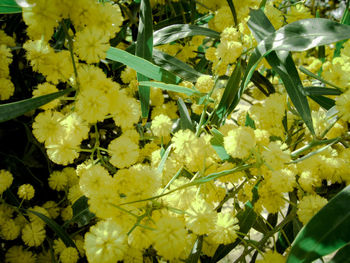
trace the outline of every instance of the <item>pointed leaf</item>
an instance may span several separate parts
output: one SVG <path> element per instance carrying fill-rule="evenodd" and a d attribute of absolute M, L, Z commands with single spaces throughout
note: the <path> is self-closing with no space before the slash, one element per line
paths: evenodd
<path fill-rule="evenodd" d="M 202 249 L 203 239 L 203 235 L 202 235 L 198 237 L 194 245 L 188 258 L 187 258 L 185 262 L 188 263 L 198 263 L 200 258 L 200 256 Z"/>
<path fill-rule="evenodd" d="M 201 94 L 199 91 L 181 86 L 171 84 L 167 84 L 159 82 L 143 81 L 139 83 L 141 84 L 140 85 L 151 87 L 159 88 L 163 90 L 166 90 L 176 92 L 183 93 L 189 96 L 195 95 L 199 96 Z"/>
<path fill-rule="evenodd" d="M 289 52 L 285 51 L 280 51 L 276 52 L 272 51 L 265 57 L 274 70 L 278 73 L 282 80 L 289 96 L 301 117 L 313 135 L 314 133 L 313 124 L 311 116 L 311 112 L 306 96 L 303 92 L 304 92 L 302 84 L 293 60 Z M 257 41 L 260 42 L 266 37 L 276 31 L 264 13 L 261 9 L 258 10 L 251 10 L 250 15 L 250 20 L 248 21 L 248 25 Z"/>
<path fill-rule="evenodd" d="M 134 70 L 151 79 L 168 83 L 179 83 L 181 80 L 181 78 L 170 72 L 142 58 L 135 56 L 131 54 L 126 51 L 116 48 L 111 47 L 107 52 L 106 58 L 115 61 L 122 63 L 134 69 Z"/>
<path fill-rule="evenodd" d="M 74 242 L 64 230 L 54 221 L 43 214 L 33 210 L 25 210 L 37 216 L 38 217 L 48 225 L 57 235 L 64 243 L 67 247 L 73 247 L 77 249 L 77 248 Z"/>
<path fill-rule="evenodd" d="M 208 28 L 187 24 L 177 24 L 169 26 L 168 26 L 159 30 L 154 32 L 153 37 L 154 38 L 153 43 L 154 46 L 170 43 L 179 39 L 180 39 L 191 36 L 201 35 L 209 37 L 216 39 L 220 39 L 220 33 L 215 31 Z"/>
<path fill-rule="evenodd" d="M 12 119 L 22 115 L 27 112 L 35 109 L 41 106 L 46 104 L 51 101 L 55 99 L 72 91 L 73 91 L 72 87 L 67 89 L 54 93 L 49 94 L 38 97 L 23 100 L 16 102 L 9 103 L 0 105 L 0 122 L 4 122 Z"/>
<path fill-rule="evenodd" d="M 218 130 L 212 127 L 211 132 L 213 136 L 213 137 L 210 142 L 212 146 L 222 161 L 227 161 L 232 159 L 232 158 L 226 151 L 224 147 L 224 141 L 222 133 Z"/>
<path fill-rule="evenodd" d="M 0 14 L 5 14 L 20 13 L 22 12 L 22 8 L 17 4 L 15 0 L 1 0 L 0 5 Z"/>
<path fill-rule="evenodd" d="M 185 80 L 192 82 L 195 82 L 202 74 L 194 69 L 189 65 L 178 59 L 168 54 L 163 52 L 156 49 L 153 52 L 153 59 L 155 64 L 179 76 Z"/>
<path fill-rule="evenodd" d="M 292 263 L 296 262 L 301 263 L 306 262 L 310 262 L 325 255 L 327 255 L 335 251 L 350 242 L 350 212 L 349 208 L 350 198 L 350 186 L 348 186 L 339 193 L 333 198 L 314 216 L 311 219 L 301 230 L 293 243 L 287 262 L 288 263 Z"/>
<path fill-rule="evenodd" d="M 180 97 L 177 102 L 179 110 L 180 116 L 180 126 L 182 130 L 189 129 L 194 132 L 195 132 L 195 128 L 193 123 L 191 119 L 188 111 L 186 106 L 184 102 Z"/>
<path fill-rule="evenodd" d="M 143 58 L 149 61 L 152 61 L 153 41 L 152 14 L 152 9 L 149 0 L 141 0 L 139 20 L 137 40 L 136 49 L 135 55 Z M 150 92 L 150 87 L 139 85 L 138 87 L 139 95 L 141 106 L 141 112 L 142 118 L 147 119 L 149 114 Z M 148 81 L 149 79 L 148 77 L 141 74 L 137 72 L 137 79 L 139 82 L 144 81 Z"/>
<path fill-rule="evenodd" d="M 338 250 L 338 252 L 336 254 L 328 263 L 349 263 L 350 261 L 350 244 L 347 244 L 347 245 Z"/>

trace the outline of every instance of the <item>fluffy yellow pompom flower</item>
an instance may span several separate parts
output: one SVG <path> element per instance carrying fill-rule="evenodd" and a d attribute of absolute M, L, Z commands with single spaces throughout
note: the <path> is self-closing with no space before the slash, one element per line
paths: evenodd
<path fill-rule="evenodd" d="M 236 230 L 237 231 L 239 230 L 238 219 L 234 217 L 234 215 L 230 213 L 224 213 L 222 212 L 217 214 L 217 220 L 215 225 L 215 229 L 211 232 L 209 236 L 212 241 L 218 244 L 222 244 L 226 245 L 227 244 L 232 243 L 236 240 L 237 236 Z"/>
<path fill-rule="evenodd" d="M 234 23 L 232 14 L 230 9 L 228 5 L 226 5 L 222 7 L 215 13 L 214 21 L 215 27 L 219 30 L 217 31 L 221 32 L 227 27 L 233 26 Z"/>
<path fill-rule="evenodd" d="M 197 89 L 201 92 L 203 93 L 207 93 L 211 91 L 214 85 L 214 81 L 211 76 L 207 75 L 202 75 L 204 76 L 200 76 L 197 80 L 195 87 Z"/>
<path fill-rule="evenodd" d="M 235 158 L 240 158 L 242 159 L 248 157 L 250 153 L 250 150 L 255 146 L 256 142 L 254 131 L 253 129 L 249 127 L 245 127 L 241 126 L 241 127 L 234 128 L 233 130 L 229 131 L 227 136 L 224 137 L 224 146 L 228 154 Z"/>
<path fill-rule="evenodd" d="M 303 4 L 298 4 L 292 6 L 286 15 L 287 23 L 291 23 L 302 19 L 312 18 L 313 17 L 308 8 Z"/>
<path fill-rule="evenodd" d="M 109 220 L 107 221 L 102 221 L 98 222 L 95 226 L 91 227 L 89 232 L 85 236 L 85 241 L 84 246 L 86 253 L 87 258 L 90 263 L 114 263 L 118 261 L 123 259 L 125 251 L 127 250 L 126 234 L 122 230 L 118 224 L 113 221 Z"/>
<path fill-rule="evenodd" d="M 268 251 L 262 256 L 265 258 L 256 261 L 256 263 L 285 263 L 286 261 L 285 257 L 278 253 L 279 252 L 273 251 Z"/>
<path fill-rule="evenodd" d="M 57 203 L 56 203 L 53 201 L 49 201 L 45 202 L 42 206 L 44 208 L 49 212 L 50 216 L 50 218 L 55 219 L 59 216 L 60 212 L 60 208 Z"/>
<path fill-rule="evenodd" d="M 345 121 L 350 121 L 350 89 L 348 90 L 336 98 L 336 108 L 339 112 L 339 116 L 341 116 L 341 119 Z"/>
<path fill-rule="evenodd" d="M 179 258 L 182 254 L 183 249 L 186 245 L 186 239 L 185 239 L 187 232 L 184 223 L 181 219 L 173 217 L 167 216 L 159 219 L 156 223 L 156 229 L 157 230 L 153 231 L 154 247 L 161 256 L 168 260 Z"/>
<path fill-rule="evenodd" d="M 34 196 L 35 191 L 32 185 L 28 184 L 24 184 L 20 186 L 17 193 L 20 198 L 22 199 L 29 200 L 33 198 Z"/>
<path fill-rule="evenodd" d="M 44 111 L 46 112 L 39 113 L 34 120 L 34 122 L 32 126 L 33 130 L 33 134 L 39 142 L 49 144 L 56 143 L 64 134 L 64 128 L 60 122 L 64 117 L 63 113 L 58 112 Z"/>
<path fill-rule="evenodd" d="M 155 136 L 167 138 L 169 137 L 172 125 L 172 121 L 171 120 L 168 116 L 161 114 L 157 116 L 156 116 L 152 122 L 151 129 Z"/>
<path fill-rule="evenodd" d="M 30 223 L 29 222 L 22 230 L 22 239 L 27 246 L 34 247 L 40 246 L 43 242 L 46 236 L 46 232 L 43 225 L 42 224 Z"/>
<path fill-rule="evenodd" d="M 31 251 L 27 250 L 26 250 L 21 246 L 14 246 L 7 250 L 5 258 L 5 262 L 8 263 L 36 263 L 36 257 Z"/>
<path fill-rule="evenodd" d="M 74 50 L 77 55 L 88 63 L 98 63 L 102 59 L 106 58 L 106 52 L 109 48 L 109 42 L 108 44 L 109 39 L 107 35 L 103 31 L 96 27 L 88 27 L 83 30 L 77 33 L 76 36 L 74 46 Z"/>
<path fill-rule="evenodd" d="M 19 236 L 20 232 L 20 227 L 13 219 L 9 219 L 4 222 L 3 223 L 0 228 L 0 237 L 6 240 L 13 240 L 17 238 Z"/>
<path fill-rule="evenodd" d="M 236 41 L 222 41 L 217 47 L 216 52 L 216 56 L 221 59 L 221 61 L 225 64 L 229 64 L 234 63 L 241 54 L 243 50 L 243 47 L 241 43 Z"/>
<path fill-rule="evenodd" d="M 328 201 L 324 198 L 317 195 L 308 195 L 310 196 L 306 196 L 301 199 L 298 205 L 298 209 L 297 214 L 300 220 L 303 224 L 306 224 L 320 209 L 326 205 Z"/>
<path fill-rule="evenodd" d="M 9 188 L 13 181 L 13 178 L 12 174 L 8 171 L 4 170 L 0 170 L 0 195 L 8 188 Z"/>
<path fill-rule="evenodd" d="M 60 257 L 60 261 L 63 263 L 76 263 L 78 261 L 79 257 L 78 252 L 75 248 L 71 247 L 67 247 L 61 252 Z"/>
<path fill-rule="evenodd" d="M 55 171 L 51 173 L 49 178 L 48 181 L 50 188 L 57 191 L 61 191 L 65 189 L 67 185 L 68 181 L 66 174 L 61 172 L 62 171 Z"/>
<path fill-rule="evenodd" d="M 215 223 L 217 219 L 217 215 L 215 211 L 214 212 L 214 207 L 201 198 L 196 198 L 191 204 L 189 209 L 186 210 L 185 218 L 186 222 L 186 226 L 196 234 L 201 235 L 208 233 L 215 227 Z"/>
<path fill-rule="evenodd" d="M 135 143 L 129 138 L 125 136 L 121 136 L 111 141 L 111 142 L 108 147 L 109 152 L 111 156 L 110 162 L 115 166 L 118 168 L 121 168 L 128 167 L 136 163 L 138 159 L 139 153 L 139 148 L 137 144 Z"/>
<path fill-rule="evenodd" d="M 15 88 L 13 84 L 10 79 L 4 78 L 0 78 L 0 100 L 6 100 L 8 99 L 14 94 Z"/>
<path fill-rule="evenodd" d="M 28 213 L 28 217 L 29 217 L 31 223 L 45 225 L 45 222 L 42 220 L 37 216 L 32 213 Z M 44 215 L 49 218 L 50 218 L 50 214 L 49 213 L 45 208 L 39 206 L 35 206 L 29 209 L 32 210 L 36 212 L 38 212 Z"/>
<path fill-rule="evenodd" d="M 277 170 L 283 169 L 285 164 L 290 162 L 291 161 L 290 152 L 289 150 L 283 151 L 282 149 L 284 145 L 282 145 L 280 141 L 276 141 L 278 142 L 270 142 L 268 146 L 264 151 L 263 149 L 262 155 L 265 161 L 267 166 L 272 169 Z"/>

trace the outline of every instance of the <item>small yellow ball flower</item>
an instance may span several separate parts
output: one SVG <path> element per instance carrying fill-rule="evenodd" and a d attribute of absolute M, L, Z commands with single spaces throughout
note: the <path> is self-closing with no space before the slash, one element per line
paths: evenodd
<path fill-rule="evenodd" d="M 305 224 L 323 207 L 327 204 L 327 199 L 317 195 L 308 195 L 310 196 L 306 196 L 301 199 L 298 205 L 298 209 L 297 214 L 300 220 L 303 224 Z"/>
<path fill-rule="evenodd" d="M 60 261 L 63 263 L 76 263 L 78 261 L 79 257 L 78 253 L 76 249 L 72 247 L 67 247 L 61 252 L 60 257 Z"/>
<path fill-rule="evenodd" d="M 36 247 L 40 246 L 43 242 L 46 236 L 46 232 L 43 225 L 42 224 L 30 223 L 29 222 L 22 230 L 22 239 L 26 245 L 32 247 Z"/>
<path fill-rule="evenodd" d="M 26 200 L 30 200 L 34 197 L 35 191 L 32 185 L 28 184 L 24 184 L 20 186 L 17 193 L 20 198 Z"/>
<path fill-rule="evenodd" d="M 12 174 L 8 171 L 4 170 L 0 170 L 0 194 L 1 194 L 8 188 L 9 188 L 12 183 L 13 179 L 13 178 Z"/>

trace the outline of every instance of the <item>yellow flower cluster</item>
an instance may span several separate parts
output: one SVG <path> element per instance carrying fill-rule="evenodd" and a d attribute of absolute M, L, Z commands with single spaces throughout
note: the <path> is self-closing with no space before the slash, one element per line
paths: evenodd
<path fill-rule="evenodd" d="M 1 60 L 0 67 L 0 100 L 6 100 L 10 98 L 14 93 L 15 89 L 13 84 L 11 81 L 9 73 L 9 66 L 12 62 L 12 58 L 11 47 L 15 47 L 15 42 L 13 38 L 7 35 L 6 34 L 3 30 L 0 30 L 0 62 Z"/>

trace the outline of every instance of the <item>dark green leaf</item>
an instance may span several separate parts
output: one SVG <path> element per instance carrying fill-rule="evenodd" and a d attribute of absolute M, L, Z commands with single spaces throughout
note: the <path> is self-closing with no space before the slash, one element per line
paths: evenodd
<path fill-rule="evenodd" d="M 199 91 L 181 86 L 171 84 L 167 84 L 159 82 L 143 81 L 144 82 L 140 82 L 140 85 L 151 87 L 159 88 L 163 90 L 166 90 L 176 92 L 183 93 L 189 96 L 195 95 L 199 95 L 201 94 Z"/>
<path fill-rule="evenodd" d="M 152 15 L 152 9 L 149 0 L 141 0 L 139 20 L 137 40 L 136 51 L 135 55 L 142 58 L 152 62 L 153 40 Z M 138 86 L 139 95 L 141 106 L 141 112 L 142 118 L 147 119 L 149 114 L 150 92 L 150 87 L 141 85 Z M 137 72 L 137 78 L 139 82 L 144 81 L 148 81 L 149 79 L 148 77 L 141 74 Z"/>
<path fill-rule="evenodd" d="M 335 251 L 350 242 L 350 212 L 349 208 L 350 198 L 350 186 L 348 186 L 339 193 L 333 198 L 314 216 L 311 219 L 301 230 L 293 243 L 287 262 L 288 263 L 292 263 L 296 262 L 301 263 L 306 262 L 310 262 L 325 255 L 327 255 Z"/>
<path fill-rule="evenodd" d="M 143 75 L 151 79 L 168 83 L 179 83 L 182 79 L 174 74 L 163 69 L 146 60 L 131 54 L 126 51 L 116 48 L 111 47 L 107 52 L 106 58 L 115 61 L 122 63 L 132 68 Z"/>
<path fill-rule="evenodd" d="M 208 28 L 187 24 L 176 24 L 174 25 L 168 26 L 159 30 L 154 32 L 153 37 L 154 38 L 153 43 L 154 46 L 170 43 L 179 39 L 180 39 L 191 36 L 201 35 L 209 37 L 216 39 L 220 39 L 220 33 L 217 32 Z"/>
<path fill-rule="evenodd" d="M 74 242 L 64 230 L 54 221 L 43 214 L 32 210 L 29 210 L 29 209 L 25 211 L 27 211 L 37 216 L 38 217 L 48 225 L 57 235 L 63 242 L 67 247 L 72 247 L 77 248 Z"/>
<path fill-rule="evenodd" d="M 76 222 L 78 225 L 78 227 L 81 227 L 86 225 L 89 224 L 92 219 L 95 218 L 95 215 L 89 211 L 88 200 L 88 198 L 84 196 L 82 196 L 77 201 L 76 200 L 72 206 L 73 214 L 73 216 L 71 220 L 68 221 L 72 222 Z"/>
<path fill-rule="evenodd" d="M 285 51 L 280 51 L 276 52 L 272 51 L 265 56 L 267 60 L 274 70 L 278 73 L 282 80 L 289 96 L 295 107 L 309 129 L 314 135 L 313 122 L 312 124 L 311 111 L 307 99 L 304 93 L 303 87 L 293 60 L 289 52 Z M 259 9 L 260 10 L 251 10 L 250 15 L 250 20 L 248 21 L 248 25 L 257 41 L 261 43 L 265 40 L 263 39 L 276 31 L 275 30 L 263 11 Z"/>
<path fill-rule="evenodd" d="M 182 130 L 189 129 L 194 132 L 195 132 L 195 128 L 193 123 L 191 119 L 188 111 L 186 106 L 184 102 L 180 97 L 177 102 L 179 110 L 180 116 L 180 127 Z"/>
<path fill-rule="evenodd" d="M 350 12 L 349 7 L 350 1 L 346 1 L 346 7 L 345 7 L 343 15 L 341 20 L 341 24 L 344 24 L 349 25 L 350 23 Z M 333 56 L 333 58 L 340 56 L 341 49 L 346 41 L 344 40 L 337 43 L 336 44 Z"/>
<path fill-rule="evenodd" d="M 212 123 L 218 125 L 224 120 L 225 120 L 229 112 L 229 108 L 232 104 L 233 100 L 237 94 L 239 88 L 239 84 L 241 79 L 241 64 L 239 60 L 227 83 L 224 92 L 217 108 L 214 112 L 213 115 Z"/>
<path fill-rule="evenodd" d="M 305 92 L 308 96 L 317 95 L 315 96 L 326 95 L 340 95 L 341 93 L 342 92 L 336 89 L 328 88 L 327 88 L 320 86 L 312 86 L 308 87 L 304 87 Z"/>
<path fill-rule="evenodd" d="M 229 6 L 233 17 L 235 27 L 236 26 L 238 25 L 237 16 L 234 4 L 232 0 L 227 0 L 227 2 Z"/>
<path fill-rule="evenodd" d="M 224 161 L 231 160 L 232 158 L 226 151 L 224 147 L 224 141 L 223 136 L 221 132 L 214 128 L 213 129 L 212 127 L 211 132 L 213 136 L 210 142 L 212 146 L 218 155 L 219 155 L 220 159 Z"/>
<path fill-rule="evenodd" d="M 72 91 L 74 89 L 70 88 L 55 93 L 49 94 L 34 98 L 27 99 L 16 102 L 9 103 L 0 105 L 0 122 L 4 122 L 22 115 L 27 112 L 35 109 L 41 106 L 46 104 L 51 101 L 55 99 Z"/>
<path fill-rule="evenodd" d="M 350 261 L 350 244 L 347 244 L 347 245 L 338 250 L 338 252 L 336 254 L 328 263 L 349 263 Z"/>
<path fill-rule="evenodd" d="M 189 256 L 186 260 L 186 263 L 198 263 L 199 261 L 200 256 L 202 248 L 203 240 L 203 235 L 202 235 L 198 237 L 193 247 Z"/>
<path fill-rule="evenodd" d="M 178 59 L 168 54 L 155 49 L 153 52 L 153 59 L 155 64 L 179 76 L 185 80 L 192 82 L 195 82 L 202 74 L 194 69 L 189 65 Z"/>
<path fill-rule="evenodd" d="M 252 127 L 250 128 L 256 129 L 255 123 L 253 119 L 252 119 L 248 113 L 247 112 L 245 122 L 245 126 Z"/>
<path fill-rule="evenodd" d="M 0 3 L 0 14 L 5 14 L 20 13 L 22 12 L 22 8 L 17 4 L 15 0 L 1 0 Z"/>
<path fill-rule="evenodd" d="M 316 79 L 322 82 L 323 83 L 324 83 L 337 89 L 340 89 L 337 86 L 325 80 L 319 76 L 309 71 L 309 70 L 302 66 L 299 67 L 299 68 L 301 72 L 302 72 L 308 76 Z"/>

